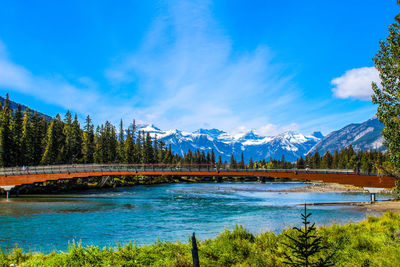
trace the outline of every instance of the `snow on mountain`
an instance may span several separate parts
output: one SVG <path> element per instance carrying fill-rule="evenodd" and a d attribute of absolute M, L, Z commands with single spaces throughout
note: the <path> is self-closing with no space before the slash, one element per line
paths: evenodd
<path fill-rule="evenodd" d="M 149 125 L 137 125 L 136 130 L 149 132 L 152 137 L 157 136 L 158 139 L 163 141 L 167 145 L 171 144 L 172 151 L 181 155 L 185 154 L 189 149 L 193 151 L 197 149 L 207 151 L 214 150 L 216 157 L 221 156 L 223 161 L 229 161 L 232 153 L 238 161 L 243 153 L 246 163 L 250 158 L 257 160 L 281 159 L 283 155 L 286 160 L 293 161 L 308 152 L 322 137 L 322 133 L 313 133 L 312 135 L 306 136 L 300 133 L 290 132 L 286 132 L 276 136 L 263 136 L 259 135 L 252 130 L 240 134 L 232 135 L 226 132 L 216 129 L 200 129 L 191 133 L 176 130 L 163 131 L 151 124 Z"/>
<path fill-rule="evenodd" d="M 325 137 L 321 139 L 318 143 L 314 145 L 310 151 L 311 154 L 318 150 L 319 154 L 323 154 L 327 151 L 333 152 L 342 148 L 348 147 L 351 144 L 356 151 L 363 150 L 363 151 L 372 149 L 375 150 L 385 150 L 383 143 L 384 139 L 381 134 L 384 127 L 378 120 L 376 117 L 374 117 L 362 123 L 356 123 L 348 125 L 337 131 L 331 133 Z"/>

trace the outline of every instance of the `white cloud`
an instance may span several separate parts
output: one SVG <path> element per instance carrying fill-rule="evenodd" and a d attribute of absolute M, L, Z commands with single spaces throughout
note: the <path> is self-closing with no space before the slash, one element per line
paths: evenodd
<path fill-rule="evenodd" d="M 256 130 L 256 133 L 262 136 L 274 136 L 284 132 L 291 131 L 298 131 L 299 129 L 299 125 L 295 123 L 290 123 L 292 124 L 280 126 L 273 124 L 268 124 L 261 127 Z"/>
<path fill-rule="evenodd" d="M 122 87 L 133 82 L 140 82 L 135 91 L 136 96 L 141 98 L 142 107 L 138 114 L 145 120 L 155 122 L 162 128 L 176 127 L 193 130 L 204 125 L 230 130 L 244 124 L 249 128 L 257 128 L 269 122 L 269 115 L 276 112 L 285 113 L 290 102 L 299 100 L 297 90 L 292 86 L 291 81 L 286 75 L 282 75 L 282 66 L 271 63 L 272 56 L 270 50 L 264 46 L 260 46 L 252 51 L 234 52 L 234 44 L 213 18 L 210 3 L 202 1 L 177 1 L 167 7 L 167 12 L 162 14 L 156 19 L 144 40 L 140 49 L 115 64 L 104 73 L 112 85 Z M 253 121 L 254 116 L 259 119 Z"/>
<path fill-rule="evenodd" d="M 371 100 L 371 96 L 373 93 L 371 86 L 371 83 L 374 82 L 380 84 L 379 72 L 373 67 L 363 67 L 361 68 L 352 69 L 347 71 L 341 76 L 332 80 L 331 84 L 335 85 L 332 91 L 336 97 L 341 98 L 353 98 L 363 100 Z"/>
<path fill-rule="evenodd" d="M 55 105 L 76 112 L 82 116 L 90 115 L 95 118 L 97 122 L 103 122 L 106 120 L 111 120 L 116 123 L 120 117 L 133 113 L 133 109 L 126 105 L 110 105 L 111 101 L 97 91 L 96 83 L 87 77 L 82 77 L 74 81 L 77 85 L 75 85 L 62 77 L 57 76 L 45 77 L 35 75 L 24 67 L 13 62 L 6 56 L 4 45 L 0 44 L 0 88 L 16 91 L 28 95 L 30 95 L 47 103 Z"/>

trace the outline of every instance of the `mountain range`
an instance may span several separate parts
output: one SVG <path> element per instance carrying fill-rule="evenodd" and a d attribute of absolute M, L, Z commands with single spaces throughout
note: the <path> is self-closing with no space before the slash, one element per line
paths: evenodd
<path fill-rule="evenodd" d="M 356 123 L 350 124 L 346 126 L 339 130 L 332 132 L 322 139 L 310 149 L 310 153 L 317 151 L 321 154 L 325 153 L 326 151 L 333 152 L 336 150 L 352 145 L 355 151 L 363 150 L 361 151 L 370 150 L 383 150 L 387 149 L 383 146 L 384 139 L 381 133 L 384 127 L 379 121 L 376 116 L 362 123 Z"/>
<path fill-rule="evenodd" d="M 342 148 L 347 147 L 351 144 L 356 151 L 373 149 L 378 150 L 384 150 L 383 142 L 384 140 L 380 133 L 384 126 L 375 117 L 362 123 L 348 125 L 339 130 L 333 132 L 324 137 L 319 131 L 308 135 L 291 131 L 285 132 L 275 136 L 261 136 L 251 130 L 241 134 L 233 135 L 218 129 L 202 129 L 192 132 L 188 132 L 177 130 L 172 130 L 164 131 L 151 124 L 137 125 L 137 130 L 149 132 L 152 137 L 156 137 L 167 145 L 171 145 L 172 151 L 183 156 L 189 149 L 193 151 L 197 149 L 207 152 L 214 150 L 217 158 L 220 154 L 223 160 L 229 161 L 232 154 L 236 159 L 240 159 L 242 152 L 246 163 L 250 158 L 257 160 L 281 159 L 283 157 L 289 161 L 294 161 L 299 158 L 308 154 L 317 151 L 322 154 L 328 151 L 333 152 Z"/>

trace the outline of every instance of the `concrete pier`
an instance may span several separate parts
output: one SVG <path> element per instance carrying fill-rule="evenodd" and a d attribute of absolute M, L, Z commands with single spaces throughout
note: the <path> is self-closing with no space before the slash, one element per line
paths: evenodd
<path fill-rule="evenodd" d="M 8 202 L 10 195 L 10 190 L 16 186 L 0 186 L 0 188 L 1 188 L 6 191 L 6 198 Z"/>
<path fill-rule="evenodd" d="M 376 194 L 384 190 L 384 188 L 367 187 L 362 188 L 370 193 L 371 204 L 372 203 L 376 201 Z"/>

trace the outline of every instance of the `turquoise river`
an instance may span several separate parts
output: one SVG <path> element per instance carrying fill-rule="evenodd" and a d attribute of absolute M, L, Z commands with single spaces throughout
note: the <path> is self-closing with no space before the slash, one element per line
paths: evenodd
<path fill-rule="evenodd" d="M 197 184 L 170 184 L 87 191 L 77 194 L 25 197 L 14 198 L 9 201 L 0 200 L 0 247 L 4 252 L 18 245 L 26 251 L 47 253 L 53 250 L 61 251 L 66 249 L 69 242 L 76 241 L 84 245 L 113 246 L 130 242 L 141 244 L 148 244 L 158 241 L 178 241 L 187 242 L 189 235 L 195 230 L 197 238 L 204 239 L 214 237 L 226 228 L 231 229 L 235 224 L 242 225 L 256 233 L 268 230 L 278 232 L 285 228 L 294 226 L 298 224 L 303 203 L 314 203 L 348 201 L 369 201 L 369 195 L 362 193 L 284 193 L 275 191 L 305 186 L 303 183 L 201 183 Z M 352 222 L 362 220 L 367 215 L 363 209 L 347 206 L 309 206 L 312 213 L 311 220 L 320 225 L 327 224 Z M 384 199 L 383 195 L 377 198 Z"/>

